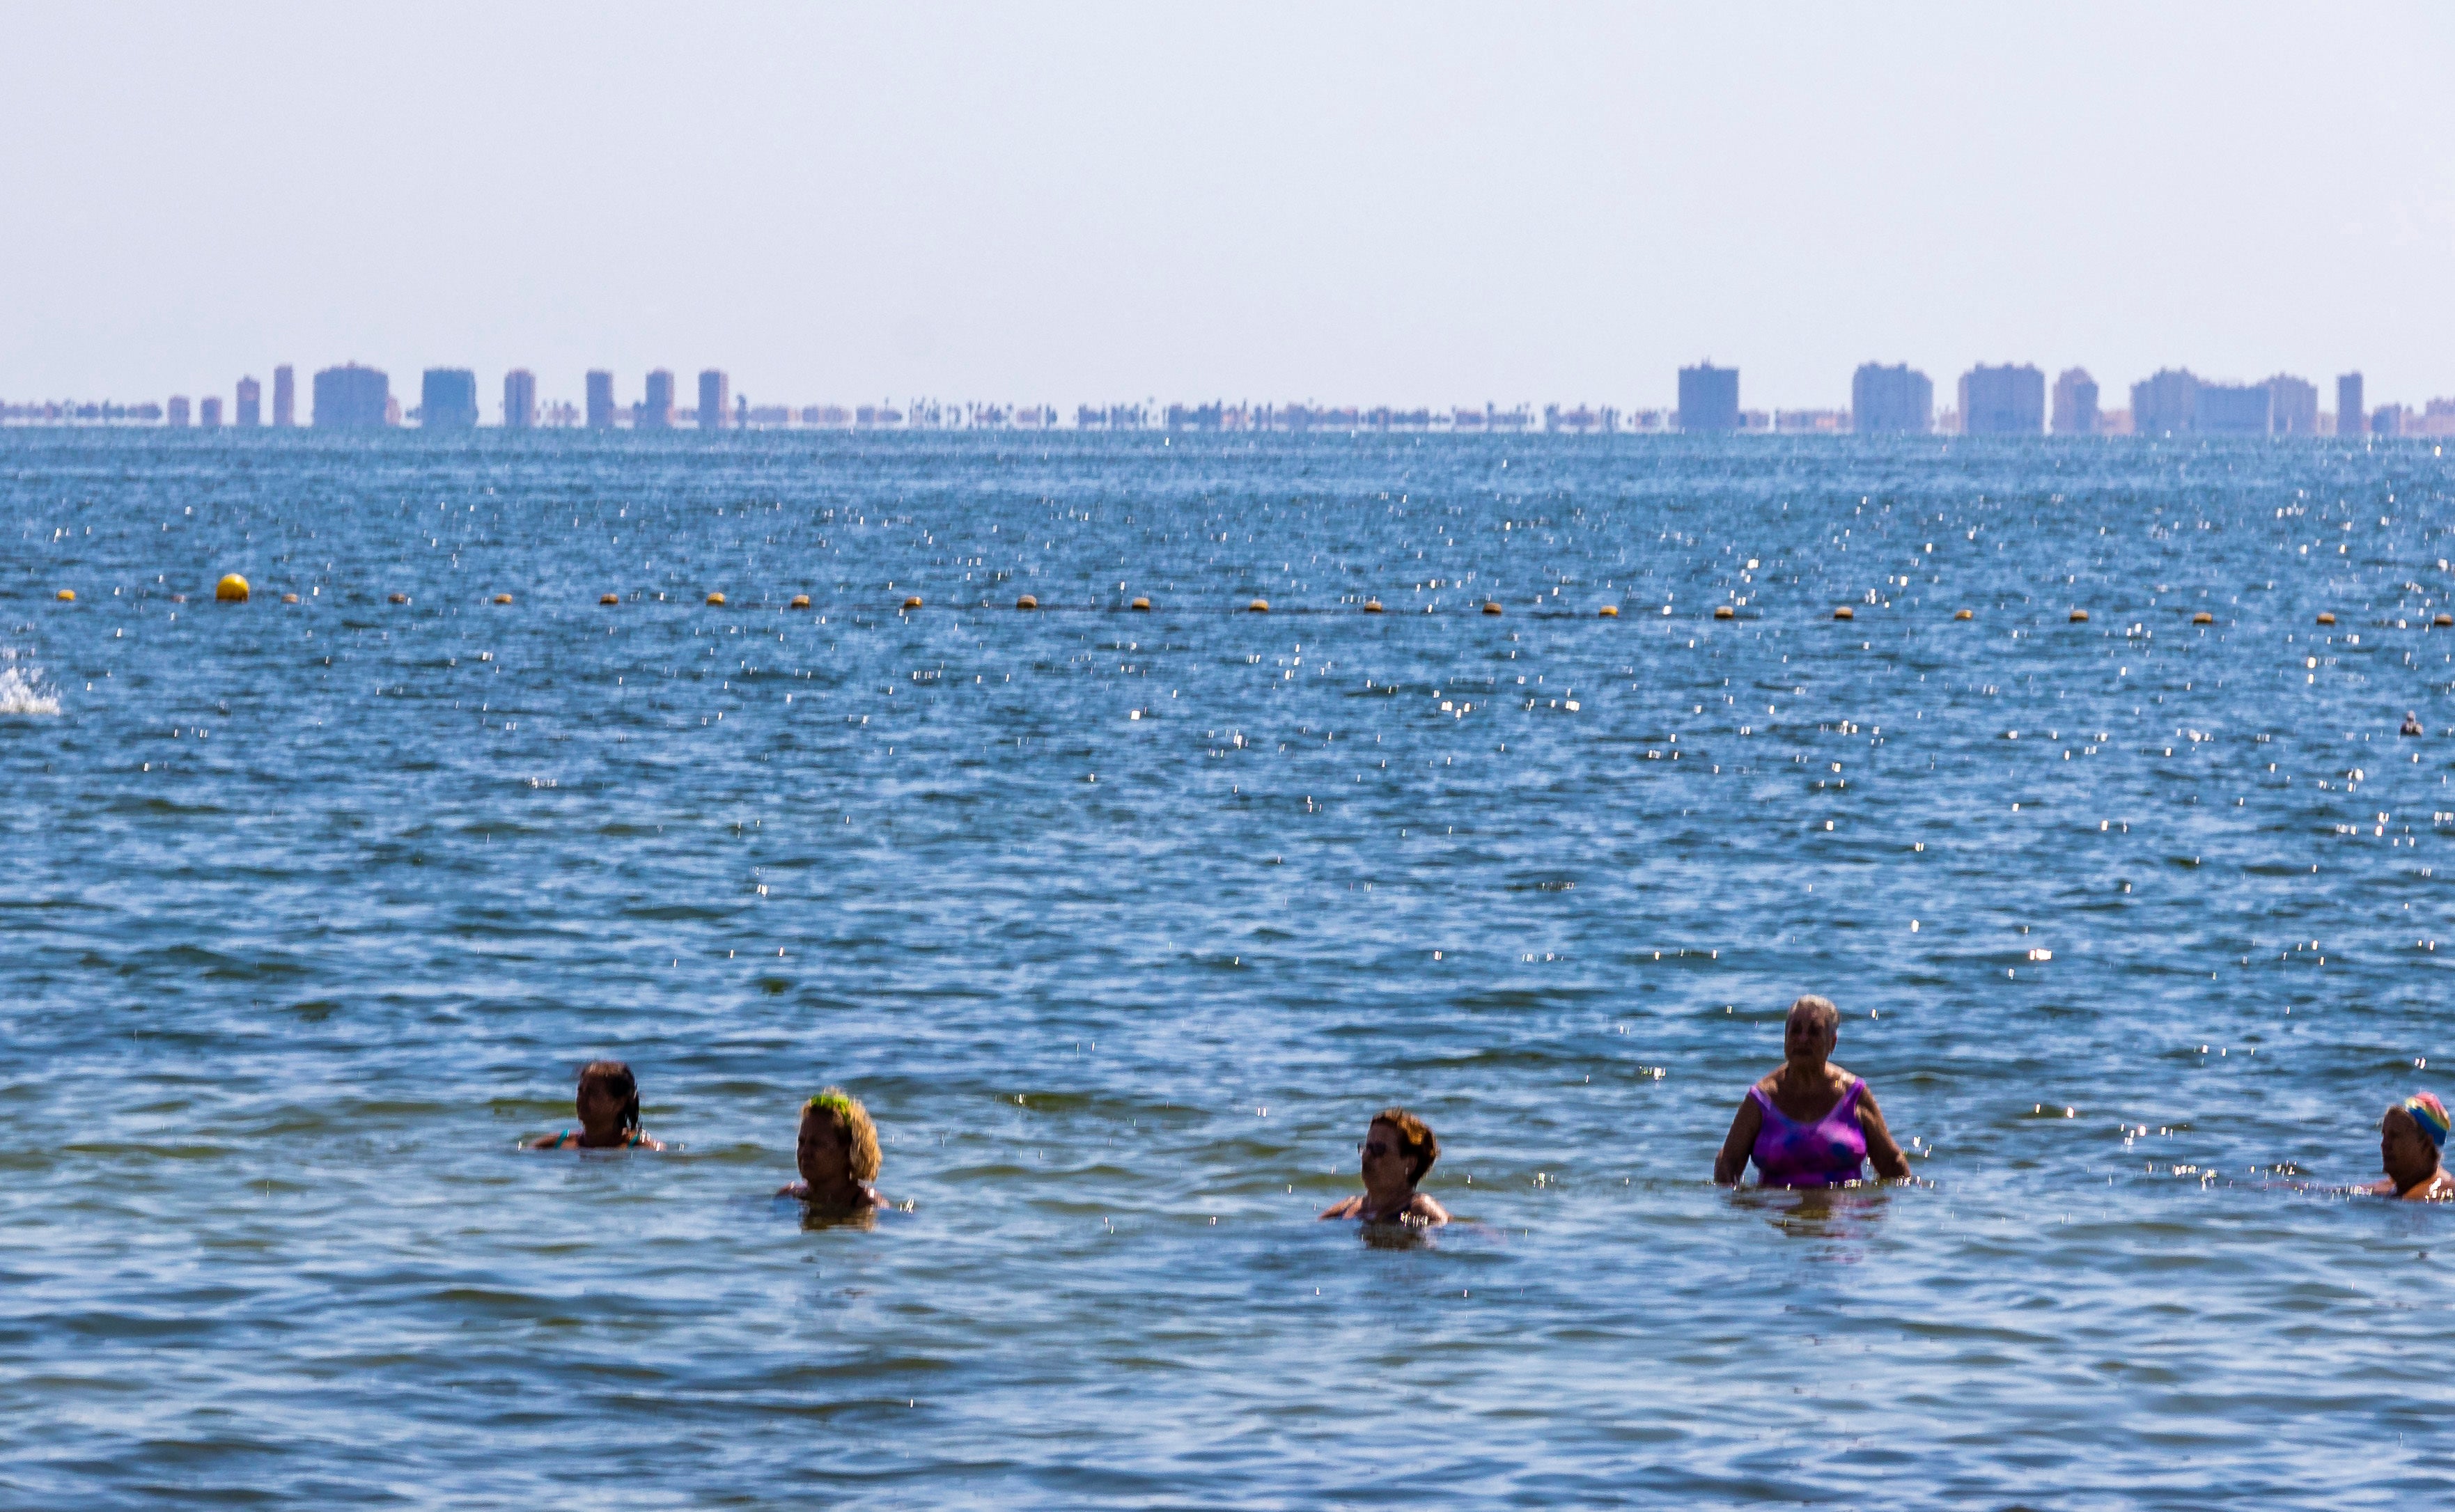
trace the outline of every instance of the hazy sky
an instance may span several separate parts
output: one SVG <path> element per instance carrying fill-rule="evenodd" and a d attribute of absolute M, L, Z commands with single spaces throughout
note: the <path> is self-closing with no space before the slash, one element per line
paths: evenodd
<path fill-rule="evenodd" d="M 145 397 L 231 391 L 237 375 L 357 360 L 386 368 L 411 403 L 423 367 L 475 367 L 491 419 L 505 368 L 534 369 L 545 396 L 578 398 L 586 368 L 611 367 L 627 403 L 647 368 L 724 367 L 753 401 L 1225 398 L 1459 404 L 1527 399 L 1667 406 L 1681 362 L 1738 364 L 1747 405 L 1840 406 L 1858 361 L 1908 359 L 1935 377 L 1939 404 L 1974 360 L 2087 366 L 2108 394 L 2169 363 L 2216 377 L 2311 376 L 2364 369 L 2373 403 L 2455 393 L 2455 9 L 2441 5 L 355 5 L 0 3 L 0 397 Z"/>

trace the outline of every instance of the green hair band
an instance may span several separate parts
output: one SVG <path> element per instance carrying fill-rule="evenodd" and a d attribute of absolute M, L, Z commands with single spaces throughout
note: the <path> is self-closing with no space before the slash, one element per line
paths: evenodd
<path fill-rule="evenodd" d="M 853 1115 L 853 1105 L 850 1099 L 843 1093 L 832 1090 L 811 1097 L 805 1104 L 805 1111 L 822 1111 L 847 1119 Z"/>

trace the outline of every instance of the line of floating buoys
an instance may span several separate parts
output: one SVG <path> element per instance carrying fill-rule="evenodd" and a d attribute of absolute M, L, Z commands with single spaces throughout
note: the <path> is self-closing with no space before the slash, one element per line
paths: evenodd
<path fill-rule="evenodd" d="M 493 596 L 493 603 L 499 606 L 512 604 L 514 600 L 514 595 L 508 593 L 499 593 Z"/>
<path fill-rule="evenodd" d="M 248 602 L 252 590 L 247 580 L 235 573 L 225 575 L 216 583 L 214 595 L 217 602 Z"/>
<path fill-rule="evenodd" d="M 1151 600 L 1146 596 L 1138 596 L 1132 600 L 1129 606 L 1131 610 L 1142 612 L 1147 612 L 1151 610 Z"/>
<path fill-rule="evenodd" d="M 2070 611 L 2069 617 L 2070 622 L 2077 623 L 2088 622 L 2089 615 L 2085 609 L 2076 608 Z"/>
<path fill-rule="evenodd" d="M 409 595 L 403 593 L 395 592 L 388 596 L 388 601 L 395 605 L 408 605 L 411 601 Z"/>
<path fill-rule="evenodd" d="M 2202 611 L 2195 614 L 2192 618 L 2192 623 L 2196 625 L 2214 624 L 2214 615 L 2210 612 Z"/>
<path fill-rule="evenodd" d="M 1482 613 L 1488 615 L 1498 615 L 1504 613 L 1503 606 L 1494 600 L 1487 600 L 1482 607 Z"/>
<path fill-rule="evenodd" d="M 1038 601 L 1035 595 L 1028 594 L 1025 594 L 1018 596 L 1015 607 L 1021 611 L 1034 611 L 1039 607 Z"/>
<path fill-rule="evenodd" d="M 2332 625 L 2336 623 L 2336 617 L 2332 612 L 2321 612 L 2316 617 L 2316 623 L 2320 625 Z"/>
<path fill-rule="evenodd" d="M 805 610 L 811 607 L 811 599 L 807 594 L 795 595 L 789 603 L 788 608 L 798 610 Z"/>
<path fill-rule="evenodd" d="M 1377 598 L 1369 598 L 1363 606 L 1363 612 L 1370 614 L 1380 614 L 1385 612 L 1384 607 Z"/>
<path fill-rule="evenodd" d="M 1833 617 L 1836 620 L 1853 620 L 1855 616 L 1855 612 L 1852 606 L 1845 605 L 1836 608 Z"/>
<path fill-rule="evenodd" d="M 1253 613 L 1268 613 L 1270 606 L 1266 598 L 1255 597 L 1248 606 L 1248 612 Z"/>
<path fill-rule="evenodd" d="M 705 601 L 706 605 L 716 607 L 723 607 L 726 602 L 726 597 L 720 590 L 707 594 Z"/>
<path fill-rule="evenodd" d="M 1728 605 L 1716 605 L 1713 612 L 1713 617 L 1721 620 L 1734 619 L 1735 615 L 1735 607 Z"/>
<path fill-rule="evenodd" d="M 600 596 L 598 602 L 601 605 L 617 605 L 621 601 L 618 593 L 604 593 Z"/>
<path fill-rule="evenodd" d="M 76 597 L 75 590 L 63 588 L 55 594 L 56 600 L 64 602 L 73 602 Z"/>
<path fill-rule="evenodd" d="M 1618 606 L 1607 604 L 1601 607 L 1598 613 L 1598 617 L 1617 617 L 1619 613 Z"/>
<path fill-rule="evenodd" d="M 1974 620 L 1974 611 L 1967 608 L 1961 608 L 1955 613 L 1954 617 L 1957 621 Z"/>

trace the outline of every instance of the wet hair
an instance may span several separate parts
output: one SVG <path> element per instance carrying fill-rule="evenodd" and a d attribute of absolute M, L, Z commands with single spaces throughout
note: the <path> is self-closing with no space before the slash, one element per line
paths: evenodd
<path fill-rule="evenodd" d="M 1799 997 L 1791 1006 L 1786 1017 L 1796 1017 L 1805 1013 L 1822 1031 L 1836 1034 L 1840 1018 L 1836 1005 L 1827 998 L 1818 995 L 1810 994 Z"/>
<path fill-rule="evenodd" d="M 1404 1108 L 1391 1106 L 1375 1115 L 1371 1122 L 1391 1127 L 1399 1137 L 1401 1152 L 1409 1161 L 1410 1185 L 1420 1182 L 1440 1156 L 1437 1137 L 1423 1120 Z"/>
<path fill-rule="evenodd" d="M 619 1060 L 599 1059 L 583 1066 L 578 1076 L 578 1090 L 582 1093 L 593 1084 L 600 1086 L 623 1102 L 619 1126 L 625 1132 L 636 1132 L 639 1124 L 639 1096 L 636 1079 L 629 1065 Z"/>
<path fill-rule="evenodd" d="M 874 1180 L 880 1171 L 881 1156 L 875 1125 L 862 1102 L 838 1087 L 827 1087 L 805 1102 L 803 1115 L 824 1118 L 833 1123 L 849 1147 L 848 1169 L 852 1178 L 864 1182 Z"/>

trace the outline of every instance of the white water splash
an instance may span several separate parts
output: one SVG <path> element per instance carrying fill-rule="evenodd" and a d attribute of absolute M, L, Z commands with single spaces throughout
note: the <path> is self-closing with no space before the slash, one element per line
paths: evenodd
<path fill-rule="evenodd" d="M 0 648 L 0 716 L 56 716 L 61 712 L 57 694 L 46 690 L 39 669 L 20 664 L 21 654 L 13 649 Z"/>

